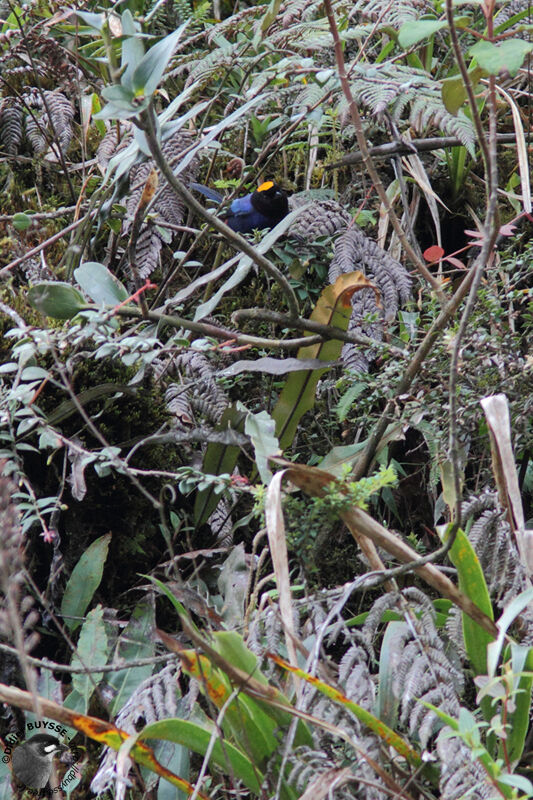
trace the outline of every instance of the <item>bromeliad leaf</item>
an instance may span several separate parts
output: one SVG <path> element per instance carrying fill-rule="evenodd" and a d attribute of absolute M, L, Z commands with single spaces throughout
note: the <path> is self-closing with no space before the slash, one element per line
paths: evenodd
<path fill-rule="evenodd" d="M 146 97 L 150 97 L 154 93 L 158 86 L 180 38 L 188 24 L 187 20 L 175 31 L 154 45 L 145 55 L 135 70 L 131 80 L 131 84 L 133 91 L 136 95 L 142 94 Z"/>
<path fill-rule="evenodd" d="M 292 373 L 287 380 L 272 415 L 277 425 L 277 434 L 282 448 L 286 448 L 292 441 L 298 424 L 303 414 L 310 410 L 314 404 L 316 386 L 320 377 L 327 369 L 326 365 L 322 369 L 304 370 Z M 379 290 L 359 271 L 340 275 L 334 284 L 327 287 L 323 291 L 311 316 L 311 320 L 347 331 L 351 312 L 351 298 L 356 291 L 370 288 L 374 290 L 379 304 Z M 316 358 L 324 362 L 335 361 L 340 355 L 343 343 L 340 339 L 331 339 L 319 344 L 303 347 L 298 352 L 298 358 L 305 359 Z"/>

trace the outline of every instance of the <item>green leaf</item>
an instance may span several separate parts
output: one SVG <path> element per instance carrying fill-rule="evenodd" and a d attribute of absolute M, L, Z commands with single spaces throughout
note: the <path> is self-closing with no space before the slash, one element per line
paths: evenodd
<path fill-rule="evenodd" d="M 516 618 L 529 604 L 533 602 L 533 588 L 529 588 L 518 595 L 506 606 L 497 624 L 499 632 L 497 639 L 489 644 L 488 649 L 487 673 L 492 678 L 495 674 L 496 670 L 508 628 L 513 623 Z"/>
<path fill-rule="evenodd" d="M 497 779 L 498 784 L 504 784 L 505 786 L 509 786 L 517 788 L 522 791 L 528 796 L 533 796 L 533 785 L 529 779 L 524 776 L 513 774 L 500 774 Z"/>
<path fill-rule="evenodd" d="M 246 418 L 245 423 L 245 433 L 250 436 L 254 449 L 257 469 L 263 483 L 268 484 L 272 477 L 272 473 L 268 467 L 268 458 L 273 455 L 280 455 L 279 443 L 275 433 L 275 422 L 267 411 L 262 411 L 255 414 L 250 413 Z"/>
<path fill-rule="evenodd" d="M 516 75 L 523 63 L 527 54 L 533 50 L 533 43 L 525 41 L 521 39 L 508 39 L 504 41 L 496 44 L 483 40 L 479 41 L 469 49 L 468 53 L 475 58 L 479 66 L 491 75 L 498 75 L 500 72 L 507 73 L 512 77 Z"/>
<path fill-rule="evenodd" d="M 170 718 L 147 726 L 141 731 L 140 739 L 161 739 L 174 742 L 185 746 L 194 752 L 204 756 L 211 740 L 212 732 L 192 722 L 181 719 L 174 719 Z M 210 761 L 220 767 L 225 774 L 233 774 L 245 784 L 249 790 L 259 795 L 261 790 L 263 776 L 245 753 L 226 740 L 222 741 L 217 735 L 210 757 Z"/>
<path fill-rule="evenodd" d="M 15 214 L 12 219 L 13 225 L 17 231 L 23 231 L 27 230 L 30 226 L 32 221 L 31 216 L 21 212 Z"/>
<path fill-rule="evenodd" d="M 110 533 L 100 537 L 89 546 L 82 555 L 73 570 L 66 587 L 61 606 L 61 611 L 65 624 L 71 632 L 81 625 L 82 619 L 75 619 L 83 616 L 96 590 L 100 584 L 111 538 Z"/>
<path fill-rule="evenodd" d="M 207 446 L 202 465 L 203 472 L 212 475 L 232 474 L 239 455 L 239 447 L 212 442 Z M 205 523 L 218 504 L 221 496 L 215 492 L 215 487 L 211 486 L 197 493 L 194 509 L 194 520 L 196 527 Z M 230 428 L 241 433 L 244 431 L 245 420 L 249 413 L 241 403 L 237 402 L 226 408 L 215 430 L 221 431 Z"/>
<path fill-rule="evenodd" d="M 441 93 L 444 104 L 448 112 L 455 115 L 466 101 L 467 97 L 465 86 L 461 75 L 455 75 L 443 80 Z M 477 85 L 479 81 L 486 73 L 480 66 L 476 66 L 470 69 L 468 73 L 473 86 Z"/>
<path fill-rule="evenodd" d="M 129 9 L 126 9 L 121 16 L 121 22 L 123 38 L 122 45 L 121 66 L 123 70 L 121 77 L 121 84 L 131 90 L 133 73 L 144 57 L 144 48 L 140 32 Z"/>
<path fill-rule="evenodd" d="M 420 20 L 416 21 L 410 21 L 403 24 L 398 33 L 398 42 L 402 48 L 407 49 L 416 44 L 420 41 L 429 37 L 439 30 L 447 26 L 447 22 L 438 20 Z"/>
<path fill-rule="evenodd" d="M 459 588 L 482 611 L 493 620 L 493 611 L 490 596 L 479 560 L 467 536 L 463 530 L 459 529 L 449 555 L 452 562 L 457 569 L 459 581 Z M 465 648 L 477 676 L 487 674 L 487 648 L 494 638 L 463 612 L 462 619 Z M 446 542 L 450 526 L 442 526 L 437 529 L 442 541 Z"/>
<path fill-rule="evenodd" d="M 367 388 L 367 382 L 357 381 L 350 386 L 350 387 L 339 400 L 335 409 L 337 415 L 340 422 L 343 422 L 346 418 L 350 410 L 352 405 L 359 395 L 363 393 Z"/>
<path fill-rule="evenodd" d="M 96 31 L 101 32 L 105 21 L 105 17 L 103 13 L 98 14 L 89 12 L 75 11 L 74 14 L 86 25 L 92 28 Z"/>
<path fill-rule="evenodd" d="M 74 673 L 72 677 L 72 689 L 80 694 L 83 699 L 82 713 L 87 714 L 90 699 L 97 685 L 103 677 L 103 672 L 97 672 L 96 668 L 106 664 L 108 652 L 108 642 L 103 619 L 103 607 L 99 605 L 88 613 L 87 618 L 81 629 L 76 651 L 72 659 L 72 666 L 87 668 L 91 673 Z"/>
<path fill-rule="evenodd" d="M 393 688 L 396 677 L 396 662 L 392 657 L 399 632 L 408 629 L 407 623 L 403 621 L 392 621 L 387 624 L 380 650 L 379 671 L 378 692 L 375 704 L 375 715 L 383 722 L 391 728 L 396 729 L 398 719 L 399 701 L 396 697 Z"/>
<path fill-rule="evenodd" d="M 97 262 L 86 262 L 74 271 L 74 275 L 78 283 L 81 287 L 91 298 L 95 303 L 114 306 L 123 302 L 128 298 L 129 294 L 121 282 L 103 265 Z"/>
<path fill-rule="evenodd" d="M 115 654 L 115 658 L 124 661 L 135 661 L 136 659 L 152 657 L 155 653 L 155 646 L 153 640 L 153 631 L 155 627 L 155 611 L 153 605 L 148 601 L 141 601 L 136 607 L 127 625 L 117 643 Z M 153 665 L 148 664 L 143 666 L 127 668 L 110 674 L 108 682 L 116 692 L 110 711 L 111 715 L 116 715 L 140 683 L 151 675 L 153 670 Z"/>
<path fill-rule="evenodd" d="M 121 85 L 112 85 L 105 87 L 102 91 L 102 96 L 108 101 L 118 108 L 123 107 L 126 109 L 132 108 L 135 96 L 133 90 Z"/>
<path fill-rule="evenodd" d="M 255 34 L 253 42 L 253 47 L 256 48 L 261 44 L 268 29 L 276 19 L 278 15 L 282 2 L 282 0 L 271 0 L 261 20 L 261 23 Z"/>
<path fill-rule="evenodd" d="M 329 367 L 323 369 L 307 370 L 291 373 L 286 382 L 272 414 L 277 426 L 276 432 L 279 438 L 280 445 L 284 450 L 292 441 L 299 422 L 303 415 L 313 407 L 315 400 L 315 391 L 319 378 Z M 356 290 L 375 287 L 359 271 L 340 275 L 335 284 L 325 287 L 311 316 L 311 320 L 346 331 L 351 313 L 351 297 Z M 320 344 L 299 348 L 298 358 L 317 358 L 325 362 L 335 361 L 340 355 L 343 344 L 342 340 L 330 339 Z"/>
<path fill-rule="evenodd" d="M 529 727 L 533 682 L 533 648 L 511 642 L 512 675 L 521 676 L 515 679 L 515 691 L 513 695 L 514 711 L 508 709 L 507 725 L 508 723 L 506 746 L 507 756 L 512 764 L 518 763 L 523 754 L 526 737 Z"/>
<path fill-rule="evenodd" d="M 80 292 L 70 285 L 66 283 L 49 281 L 41 283 L 29 289 L 27 297 L 31 306 L 47 316 L 59 319 L 71 319 L 83 309 L 87 306 L 87 302 Z"/>
<path fill-rule="evenodd" d="M 133 90 L 136 95 L 142 94 L 148 97 L 154 93 L 158 86 L 180 38 L 188 23 L 188 19 L 175 31 L 167 36 L 152 47 L 148 51 L 139 64 L 132 75 L 131 84 Z"/>

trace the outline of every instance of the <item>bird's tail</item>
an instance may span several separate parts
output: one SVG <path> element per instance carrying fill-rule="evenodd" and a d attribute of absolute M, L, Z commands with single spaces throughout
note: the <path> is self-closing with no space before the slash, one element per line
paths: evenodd
<path fill-rule="evenodd" d="M 220 203 L 224 199 L 222 194 L 215 190 L 203 185 L 198 183 L 193 182 L 188 185 L 190 189 L 199 193 L 203 195 L 207 198 L 215 202 Z"/>

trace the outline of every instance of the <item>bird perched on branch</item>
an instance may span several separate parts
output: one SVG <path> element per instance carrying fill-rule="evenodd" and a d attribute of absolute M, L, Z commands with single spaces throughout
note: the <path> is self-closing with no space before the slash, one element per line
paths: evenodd
<path fill-rule="evenodd" d="M 272 181 L 263 182 L 254 192 L 243 197 L 233 200 L 228 209 L 222 214 L 221 219 L 234 231 L 240 233 L 246 233 L 256 229 L 272 228 L 282 220 L 289 212 L 288 197 L 284 190 L 278 185 Z M 219 203 L 223 200 L 223 196 L 215 190 L 197 183 L 191 183 L 189 188 L 202 194 L 209 199 Z"/>
<path fill-rule="evenodd" d="M 53 758 L 56 753 L 70 750 L 67 746 L 62 744 L 57 738 L 48 734 L 36 734 L 24 743 L 15 748 L 12 755 L 12 766 L 15 776 L 28 787 L 38 789 L 45 787 L 51 775 Z"/>

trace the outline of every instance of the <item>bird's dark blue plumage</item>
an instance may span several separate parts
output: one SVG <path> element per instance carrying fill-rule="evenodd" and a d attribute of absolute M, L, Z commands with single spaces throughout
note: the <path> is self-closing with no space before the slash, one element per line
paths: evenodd
<path fill-rule="evenodd" d="M 256 229 L 272 228 L 287 215 L 289 210 L 287 194 L 273 182 L 269 181 L 260 185 L 256 191 L 241 198 L 234 199 L 221 218 L 233 231 L 240 233 L 246 233 Z M 192 183 L 189 187 L 216 202 L 221 202 L 223 198 L 217 191 L 200 184 Z"/>

